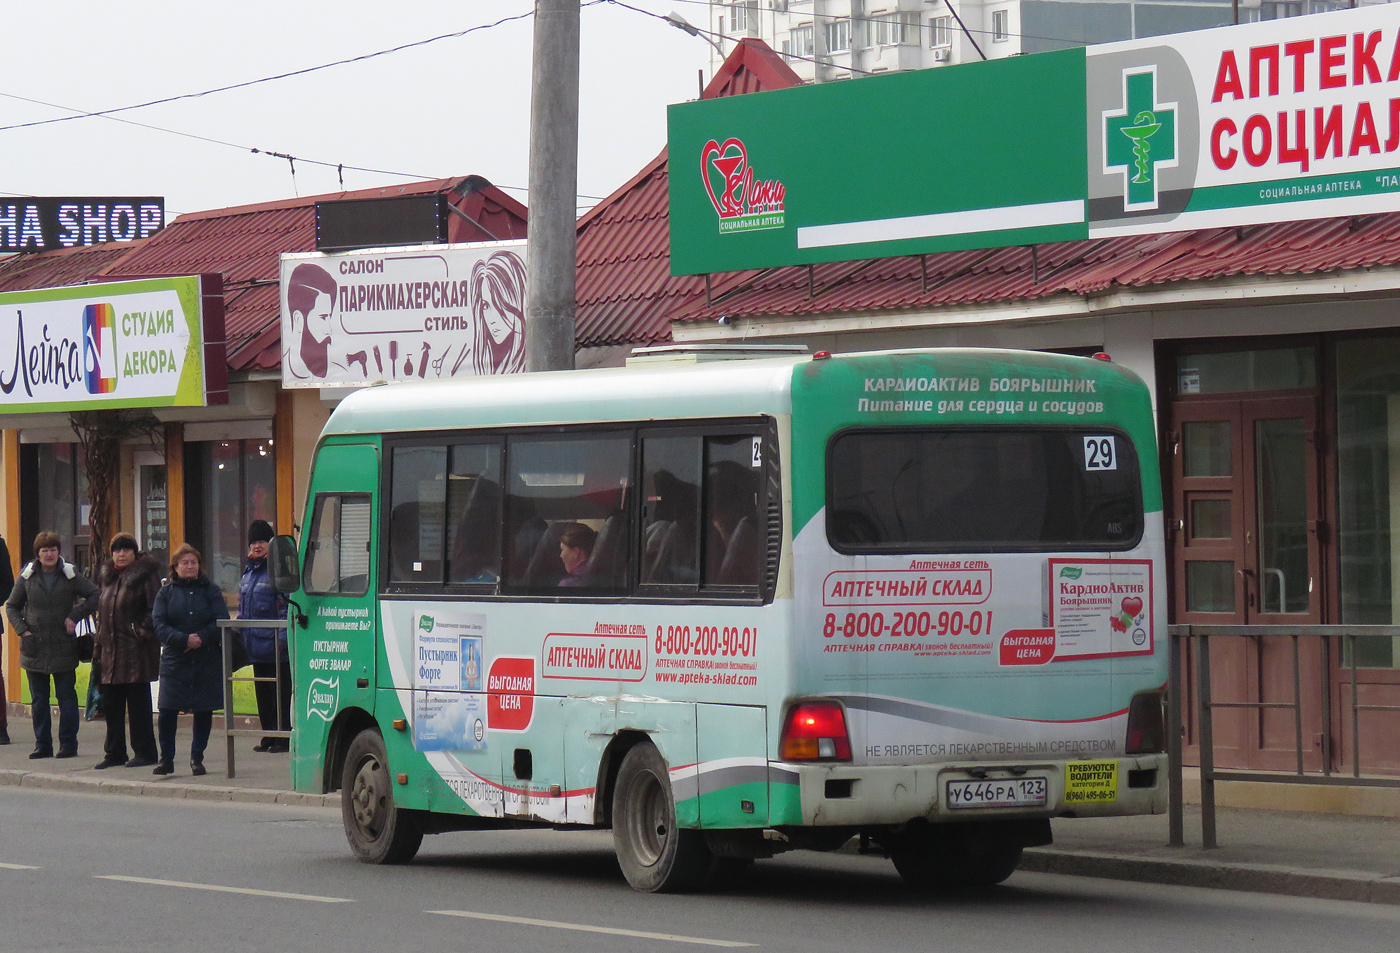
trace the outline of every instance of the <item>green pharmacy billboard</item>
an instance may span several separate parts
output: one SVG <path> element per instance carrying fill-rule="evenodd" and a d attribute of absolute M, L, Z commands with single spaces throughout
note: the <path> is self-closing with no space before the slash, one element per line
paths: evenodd
<path fill-rule="evenodd" d="M 675 105 L 669 108 L 671 271 L 690 274 L 1362 214 L 1400 209 L 1400 10 L 1387 5 L 1062 51 Z"/>

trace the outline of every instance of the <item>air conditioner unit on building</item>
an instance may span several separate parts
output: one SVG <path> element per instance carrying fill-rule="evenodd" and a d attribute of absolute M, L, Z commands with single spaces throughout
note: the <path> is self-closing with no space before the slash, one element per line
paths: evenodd
<path fill-rule="evenodd" d="M 937 48 L 932 51 L 933 61 L 941 63 L 950 61 L 951 52 L 950 48 L 944 47 L 942 48 Z"/>
<path fill-rule="evenodd" d="M 770 9 L 776 12 L 783 13 L 787 12 L 788 4 L 788 0 L 770 0 L 769 5 Z"/>

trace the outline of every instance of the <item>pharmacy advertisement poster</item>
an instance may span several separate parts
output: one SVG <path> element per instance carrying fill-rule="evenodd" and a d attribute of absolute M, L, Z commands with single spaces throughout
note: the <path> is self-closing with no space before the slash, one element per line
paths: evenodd
<path fill-rule="evenodd" d="M 1122 559 L 1088 559 L 1072 560 L 1050 559 L 1049 564 L 1049 622 L 1055 634 L 1055 661 L 1147 655 L 1154 652 L 1152 560 Z"/>
<path fill-rule="evenodd" d="M 414 746 L 417 751 L 459 751 L 482 750 L 486 749 L 486 704 L 482 695 L 453 692 L 414 692 Z"/>
<path fill-rule="evenodd" d="M 483 690 L 483 649 L 485 629 L 485 615 L 451 612 L 437 607 L 413 614 L 414 645 L 413 668 L 413 688 L 446 691 L 479 692 Z"/>

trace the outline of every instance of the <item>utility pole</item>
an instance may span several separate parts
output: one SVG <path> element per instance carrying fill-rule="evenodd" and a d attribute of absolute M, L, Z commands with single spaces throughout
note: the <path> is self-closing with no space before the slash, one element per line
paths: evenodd
<path fill-rule="evenodd" d="M 580 21 L 580 0 L 535 0 L 529 156 L 529 210 L 526 311 L 526 364 L 529 371 L 571 369 L 574 365 L 576 279 L 576 221 Z"/>

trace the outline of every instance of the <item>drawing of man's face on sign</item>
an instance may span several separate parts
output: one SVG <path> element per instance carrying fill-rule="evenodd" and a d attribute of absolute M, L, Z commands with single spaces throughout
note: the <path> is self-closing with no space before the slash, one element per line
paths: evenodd
<path fill-rule="evenodd" d="M 475 336 L 473 362 L 477 374 L 498 374 L 518 372 L 524 368 L 524 310 L 525 268 L 519 256 L 510 251 L 499 251 L 473 266 L 471 278 L 472 302 Z"/>
<path fill-rule="evenodd" d="M 315 264 L 303 263 L 294 269 L 288 282 L 287 305 L 291 319 L 292 339 L 284 344 L 294 374 L 299 377 L 325 377 L 330 363 L 329 358 L 337 291 L 336 279 L 326 270 Z"/>

